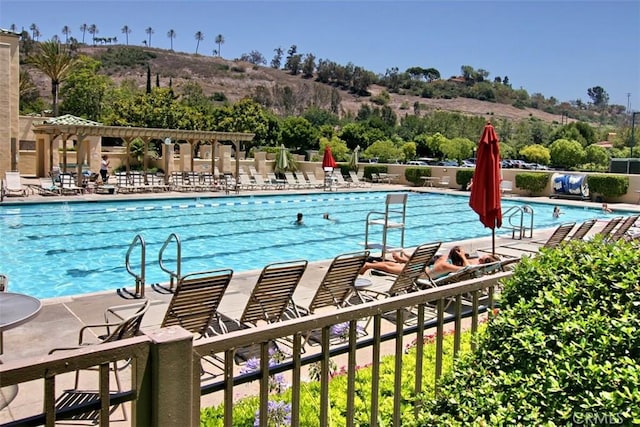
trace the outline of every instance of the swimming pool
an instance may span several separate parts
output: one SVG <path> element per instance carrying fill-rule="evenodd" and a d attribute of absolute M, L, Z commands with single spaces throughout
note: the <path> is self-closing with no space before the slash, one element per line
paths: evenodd
<path fill-rule="evenodd" d="M 159 251 L 171 233 L 176 233 L 182 242 L 182 274 L 218 268 L 232 268 L 235 272 L 262 268 L 267 263 L 298 259 L 313 261 L 333 258 L 338 254 L 362 249 L 365 232 L 365 220 L 368 212 L 384 210 L 386 192 L 351 193 L 263 196 L 68 203 L 52 203 L 0 206 L 0 230 L 3 234 L 0 249 L 0 271 L 10 277 L 10 290 L 45 298 L 117 289 L 122 287 L 133 288 L 135 280 L 125 271 L 125 256 L 134 237 L 139 234 L 146 242 L 146 284 L 165 283 L 170 279 L 158 266 Z M 405 246 L 410 247 L 428 242 L 461 240 L 490 235 L 490 231 L 481 225 L 476 214 L 468 207 L 468 197 L 433 193 L 408 193 Z M 535 212 L 535 228 L 553 227 L 563 222 L 581 222 L 589 218 L 612 217 L 599 209 L 582 207 L 564 207 L 561 219 L 552 218 L 553 204 L 530 203 Z M 165 251 L 164 263 L 175 270 L 175 250 L 169 245 Z M 133 250 L 131 259 L 132 271 L 140 271 L 140 250 Z M 304 226 L 293 225 L 298 211 L 304 213 Z M 503 200 L 503 211 L 522 202 L 513 200 Z M 322 219 L 325 212 L 338 221 L 333 222 Z"/>

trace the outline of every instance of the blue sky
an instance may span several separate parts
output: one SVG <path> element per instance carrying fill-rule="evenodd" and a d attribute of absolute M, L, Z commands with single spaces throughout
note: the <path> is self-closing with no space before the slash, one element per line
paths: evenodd
<path fill-rule="evenodd" d="M 176 33 L 174 50 L 193 53 L 196 47 L 195 33 L 200 30 L 205 36 L 199 47 L 199 54 L 210 55 L 217 47 L 213 40 L 220 33 L 226 39 L 220 50 L 224 58 L 231 59 L 254 50 L 260 51 L 269 62 L 276 48 L 281 47 L 286 52 L 294 43 L 301 54 L 312 53 L 317 59 L 327 59 L 345 65 L 349 62 L 380 74 L 395 66 L 403 71 L 412 66 L 438 69 L 444 78 L 460 74 L 461 65 L 488 70 L 491 78 L 508 76 L 512 87 L 564 101 L 580 99 L 588 103 L 587 88 L 601 85 L 609 95 L 611 104 L 630 105 L 632 110 L 640 111 L 640 1 L 543 0 L 539 1 L 310 1 L 220 1 L 166 0 L 144 1 L 109 0 L 54 1 L 0 0 L 0 28 L 38 26 L 43 41 L 57 34 L 62 38 L 61 29 L 65 24 L 71 28 L 73 37 L 81 39 L 80 26 L 84 23 L 98 26 L 98 37 L 116 37 L 124 43 L 123 25 L 130 26 L 129 44 L 141 45 L 146 38 L 145 28 L 152 27 L 151 46 L 169 49 L 170 43 L 167 33 L 172 28 Z"/>

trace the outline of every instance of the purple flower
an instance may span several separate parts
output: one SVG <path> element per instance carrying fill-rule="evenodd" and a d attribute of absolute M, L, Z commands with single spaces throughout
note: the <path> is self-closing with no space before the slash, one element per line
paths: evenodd
<path fill-rule="evenodd" d="M 269 426 L 274 426 L 278 427 L 283 426 L 291 426 L 291 405 L 285 402 L 279 401 L 269 401 L 267 409 L 268 413 L 267 417 Z M 259 410 L 255 412 L 254 426 L 259 426 L 260 417 Z"/>

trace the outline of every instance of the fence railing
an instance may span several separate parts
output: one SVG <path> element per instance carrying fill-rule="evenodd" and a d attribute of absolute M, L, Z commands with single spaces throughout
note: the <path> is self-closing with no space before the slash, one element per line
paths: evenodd
<path fill-rule="evenodd" d="M 0 364 L 0 380 L 2 388 L 40 379 L 43 387 L 42 401 L 33 405 L 35 413 L 2 425 L 54 425 L 56 420 L 79 417 L 93 411 L 92 416 L 103 425 L 109 425 L 109 414 L 117 410 L 117 405 L 127 402 L 131 410 L 131 425 L 199 425 L 201 402 L 207 397 L 218 396 L 217 401 L 224 403 L 224 426 L 234 426 L 233 411 L 235 386 L 257 381 L 261 426 L 267 426 L 270 375 L 286 372 L 291 378 L 291 425 L 300 425 L 300 395 L 303 368 L 313 363 L 319 364 L 320 402 L 318 412 L 321 427 L 329 424 L 329 398 L 330 362 L 332 358 L 347 357 L 344 373 L 347 377 L 347 425 L 354 425 L 356 357 L 359 351 L 371 356 L 372 370 L 370 412 L 370 426 L 378 425 L 380 363 L 384 343 L 393 343 L 393 350 L 385 353 L 395 355 L 392 425 L 401 425 L 401 383 L 405 340 L 415 337 L 416 359 L 414 391 L 416 395 L 423 390 L 427 381 L 432 381 L 437 391 L 438 379 L 442 373 L 444 326 L 451 323 L 454 330 L 454 357 L 460 349 L 460 331 L 467 328 L 476 333 L 481 313 L 494 308 L 494 290 L 500 280 L 511 275 L 511 271 L 431 289 L 364 303 L 325 313 L 296 318 L 255 328 L 250 328 L 194 341 L 192 335 L 180 327 L 163 328 L 140 337 L 69 352 L 62 352 L 36 359 Z M 66 398 L 55 381 L 60 375 L 99 366 L 98 390 L 89 396 L 80 393 L 81 399 Z M 239 374 L 234 362 L 235 350 L 258 347 L 259 369 L 249 373 Z M 425 378 L 423 372 L 424 336 L 427 331 L 434 331 L 436 349 L 434 378 Z M 116 392 L 110 391 L 109 370 L 118 361 L 131 364 L 127 386 Z M 269 350 L 275 340 L 288 342 L 290 357 L 274 366 L 269 366 Z M 349 326 L 345 341 L 340 343 L 331 342 L 331 327 L 345 323 Z M 220 375 L 201 383 L 203 365 L 208 359 L 218 366 Z M 312 348 L 302 346 L 310 331 L 318 331 L 320 346 Z M 360 337 L 358 323 L 370 318 L 372 332 Z M 395 326 L 384 332 L 382 326 L 387 313 L 393 313 Z M 414 307 L 407 317 L 409 307 Z"/>

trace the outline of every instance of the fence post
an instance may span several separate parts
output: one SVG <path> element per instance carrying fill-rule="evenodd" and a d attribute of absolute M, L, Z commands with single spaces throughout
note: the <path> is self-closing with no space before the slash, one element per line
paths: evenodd
<path fill-rule="evenodd" d="M 199 396 L 194 396 L 192 355 L 193 351 L 193 334 L 178 326 L 172 326 L 145 333 L 152 341 L 150 356 L 150 365 L 146 372 L 141 390 L 141 400 L 148 402 L 148 410 L 143 410 L 133 414 L 136 425 L 162 426 L 166 425 L 181 426 L 199 426 L 199 419 L 192 420 L 193 411 L 189 410 L 193 405 L 193 401 L 197 398 L 199 404 Z"/>

